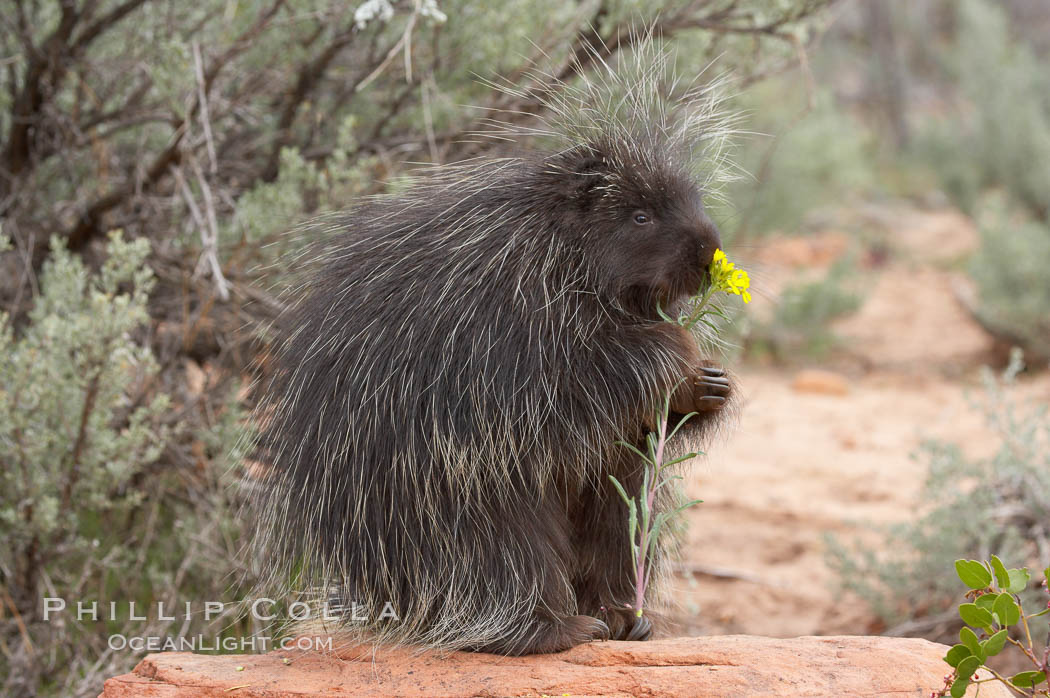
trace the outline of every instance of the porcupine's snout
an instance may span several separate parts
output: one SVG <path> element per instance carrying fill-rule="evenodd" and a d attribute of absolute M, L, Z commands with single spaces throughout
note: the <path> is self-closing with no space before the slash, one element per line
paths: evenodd
<path fill-rule="evenodd" d="M 720 232 L 714 222 L 706 213 L 702 213 L 698 222 L 696 233 L 699 266 L 706 274 L 716 250 L 722 247 Z"/>
<path fill-rule="evenodd" d="M 685 295 L 694 295 L 700 287 L 705 286 L 710 282 L 709 268 L 714 256 L 715 251 L 721 248 L 720 230 L 705 212 L 700 212 L 689 227 L 687 247 L 682 263 L 682 268 L 686 273 L 683 291 Z"/>

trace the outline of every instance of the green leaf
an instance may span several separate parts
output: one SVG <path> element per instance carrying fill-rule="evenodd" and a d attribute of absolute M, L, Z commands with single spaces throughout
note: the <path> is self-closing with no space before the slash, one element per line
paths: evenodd
<path fill-rule="evenodd" d="M 701 317 L 695 322 L 690 325 L 690 329 L 698 322 L 703 324 L 717 333 L 719 330 L 718 326 L 713 323 L 712 322 Z"/>
<path fill-rule="evenodd" d="M 990 561 L 997 583 L 1001 590 L 1005 590 L 1009 585 L 1010 581 L 1009 574 L 1003 563 L 996 555 L 992 555 Z"/>
<path fill-rule="evenodd" d="M 670 517 L 669 512 L 662 512 L 655 517 L 651 528 L 647 545 L 647 555 L 651 558 L 654 554 L 658 543 L 659 535 L 663 525 Z"/>
<path fill-rule="evenodd" d="M 1002 629 L 983 642 L 982 646 L 987 656 L 994 656 L 1001 652 L 1006 642 L 1008 635 L 1008 629 Z"/>
<path fill-rule="evenodd" d="M 636 454 L 644 460 L 648 460 L 647 459 L 646 455 L 639 449 L 633 445 L 623 441 L 616 441 L 616 445 L 624 446 Z"/>
<path fill-rule="evenodd" d="M 672 466 L 695 457 L 699 454 L 694 452 L 690 452 L 682 456 L 662 464 L 661 469 Z"/>
<path fill-rule="evenodd" d="M 950 649 L 944 658 L 944 661 L 954 668 L 965 658 L 972 656 L 971 650 L 965 645 L 961 644 L 957 644 Z"/>
<path fill-rule="evenodd" d="M 998 596 L 999 595 L 993 593 L 991 594 L 985 594 L 979 597 L 975 601 L 976 605 L 981 608 L 990 612 Z"/>
<path fill-rule="evenodd" d="M 969 678 L 958 678 L 953 683 L 950 690 L 950 695 L 954 698 L 963 698 L 970 683 Z"/>
<path fill-rule="evenodd" d="M 649 499 L 648 495 L 651 477 L 649 466 L 646 466 L 643 478 L 641 492 L 639 497 L 638 506 L 641 513 L 641 525 L 642 531 L 648 531 L 650 528 L 650 517 L 651 513 L 649 505 Z"/>
<path fill-rule="evenodd" d="M 678 506 L 673 509 L 673 514 L 679 514 L 685 510 L 703 502 L 704 500 L 695 499 L 685 503 Z"/>
<path fill-rule="evenodd" d="M 1009 572 L 1009 583 L 1006 587 L 1005 590 L 1015 594 L 1021 593 L 1027 586 L 1030 576 L 1027 569 L 1011 569 Z"/>
<path fill-rule="evenodd" d="M 955 567 L 960 580 L 970 588 L 979 590 L 987 588 L 990 584 L 992 579 L 992 575 L 982 563 L 974 560 L 960 560 L 955 561 Z"/>
<path fill-rule="evenodd" d="M 998 617 L 1001 625 L 1008 626 L 1019 622 L 1020 618 L 1020 609 L 1017 603 L 1009 593 L 1004 592 L 999 594 L 993 607 L 994 612 Z"/>
<path fill-rule="evenodd" d="M 1015 686 L 1024 688 L 1036 686 L 1046 680 L 1046 676 L 1044 672 L 1040 671 L 1025 671 L 1014 675 L 1010 678 L 1010 682 Z"/>
<path fill-rule="evenodd" d="M 608 477 L 623 500 L 627 503 L 631 502 L 633 498 L 629 497 L 621 484 L 615 476 L 609 475 Z"/>
<path fill-rule="evenodd" d="M 693 417 L 698 415 L 699 413 L 694 411 L 684 415 L 668 436 L 668 439 L 674 437 L 685 424 Z"/>
<path fill-rule="evenodd" d="M 656 492 L 665 487 L 672 485 L 675 481 L 684 479 L 678 475 L 671 475 L 662 477 L 660 479 L 653 488 Z"/>
<path fill-rule="evenodd" d="M 991 613 L 973 603 L 968 603 L 959 605 L 959 614 L 963 621 L 971 626 L 979 628 L 985 628 L 990 626 L 994 623 L 994 619 Z"/>
<path fill-rule="evenodd" d="M 656 449 L 658 438 L 655 433 L 650 432 L 647 436 L 647 444 L 648 456 L 644 458 L 650 463 L 655 463 L 656 459 Z M 666 409 L 663 415 L 667 414 Z"/>
<path fill-rule="evenodd" d="M 972 656 L 972 655 L 961 660 L 957 668 L 957 676 L 960 678 L 969 679 L 977 670 L 981 666 L 982 662 L 977 656 Z"/>
<path fill-rule="evenodd" d="M 984 651 L 979 640 L 973 630 L 967 627 L 963 627 L 959 633 L 959 638 L 961 643 L 970 649 L 971 653 L 982 662 L 984 658 Z"/>

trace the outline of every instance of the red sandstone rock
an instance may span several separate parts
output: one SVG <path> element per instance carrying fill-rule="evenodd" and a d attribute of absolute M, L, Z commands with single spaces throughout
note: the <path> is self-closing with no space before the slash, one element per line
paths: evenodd
<path fill-rule="evenodd" d="M 245 698 L 275 698 L 287 696 L 425 696 L 430 697 L 491 696 L 698 696 L 720 698 L 829 696 L 839 698 L 870 696 L 925 697 L 941 686 L 948 667 L 941 659 L 948 647 L 919 639 L 872 637 L 808 637 L 781 639 L 747 636 L 718 636 L 714 637 L 666 639 L 649 642 L 607 642 L 584 645 L 560 654 L 524 657 L 458 653 L 443 657 L 400 649 L 341 653 L 347 659 L 295 651 L 277 651 L 262 655 L 217 656 L 176 653 L 150 654 L 129 674 L 106 681 L 103 698 L 215 696 Z M 984 685 L 981 698 L 998 698 L 1010 695 L 999 686 Z"/>

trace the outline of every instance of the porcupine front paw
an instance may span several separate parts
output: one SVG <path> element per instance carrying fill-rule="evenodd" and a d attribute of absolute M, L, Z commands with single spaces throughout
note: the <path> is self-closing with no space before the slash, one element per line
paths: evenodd
<path fill-rule="evenodd" d="M 715 366 L 699 365 L 695 375 L 686 377 L 675 390 L 671 403 L 672 410 L 677 413 L 686 414 L 690 412 L 710 412 L 720 410 L 727 405 L 732 390 L 730 381 L 724 369 Z"/>

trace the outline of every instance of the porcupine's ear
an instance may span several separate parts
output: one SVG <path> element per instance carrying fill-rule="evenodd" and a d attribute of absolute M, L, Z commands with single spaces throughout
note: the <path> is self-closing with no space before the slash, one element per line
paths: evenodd
<path fill-rule="evenodd" d="M 607 177 L 610 171 L 609 165 L 603 153 L 597 148 L 593 146 L 580 146 L 567 154 L 569 158 L 567 170 L 573 174 L 573 195 L 579 200 L 581 204 L 585 204 L 594 197 L 595 188 L 607 181 Z"/>

